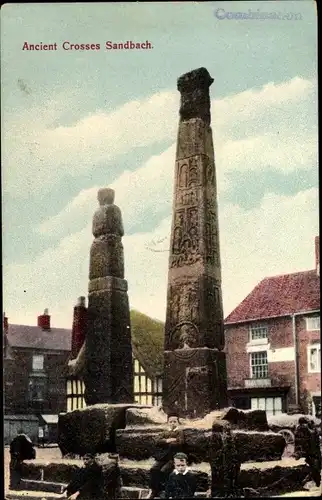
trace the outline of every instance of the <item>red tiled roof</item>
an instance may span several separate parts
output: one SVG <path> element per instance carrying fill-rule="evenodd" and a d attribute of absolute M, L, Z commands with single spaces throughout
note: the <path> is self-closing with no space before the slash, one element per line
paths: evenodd
<path fill-rule="evenodd" d="M 8 340 L 11 347 L 15 347 L 47 350 L 71 351 L 71 329 L 52 328 L 49 330 L 44 330 L 36 326 L 19 325 L 9 324 L 8 331 Z"/>
<path fill-rule="evenodd" d="M 290 274 L 276 276 L 263 279 L 243 301 L 229 314 L 225 320 L 225 324 L 232 324 L 257 319 L 281 316 L 285 316 L 294 313 L 318 310 L 320 309 L 320 280 L 317 274 L 316 270 L 307 271 Z"/>

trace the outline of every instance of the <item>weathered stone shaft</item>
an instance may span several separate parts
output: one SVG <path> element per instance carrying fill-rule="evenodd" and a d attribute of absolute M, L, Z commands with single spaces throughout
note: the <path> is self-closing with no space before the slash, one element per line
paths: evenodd
<path fill-rule="evenodd" d="M 226 377 L 225 356 L 221 352 L 224 347 L 224 334 L 221 280 L 221 273 L 216 180 L 212 134 L 210 123 L 210 105 L 209 88 L 213 81 L 206 68 L 200 68 L 184 75 L 178 79 L 178 89 L 181 93 L 180 118 L 176 153 L 174 199 L 169 264 L 166 323 L 165 330 L 165 354 L 164 399 L 165 406 L 170 409 L 176 406 L 189 414 L 200 415 L 226 403 Z M 196 394 L 200 393 L 200 389 L 204 391 L 202 404 L 198 405 L 200 398 L 196 400 Z M 189 393 L 194 400 L 195 410 L 189 402 Z M 184 348 L 192 348 L 191 353 Z M 197 353 L 200 348 L 204 349 Z"/>
<path fill-rule="evenodd" d="M 133 401 L 133 371 L 129 304 L 127 290 L 127 282 L 124 278 L 124 264 L 123 249 L 121 238 L 124 234 L 121 211 L 114 203 L 114 193 L 111 189 L 99 190 L 98 197 L 101 206 L 95 213 L 93 219 L 93 234 L 95 238 L 91 246 L 90 259 L 87 331 L 86 340 L 84 381 L 86 389 L 85 398 L 87 405 L 91 405 L 99 403 L 128 403 Z"/>

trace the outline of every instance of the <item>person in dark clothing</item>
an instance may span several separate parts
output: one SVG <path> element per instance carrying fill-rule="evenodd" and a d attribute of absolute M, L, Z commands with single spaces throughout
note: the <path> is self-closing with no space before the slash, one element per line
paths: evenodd
<path fill-rule="evenodd" d="M 121 497 L 121 489 L 122 485 L 119 467 L 118 464 L 118 455 L 112 454 L 103 454 L 99 455 L 88 455 L 84 457 L 84 467 L 76 470 L 71 480 L 63 492 L 67 494 L 67 499 L 77 492 L 80 492 L 80 499 L 84 494 L 84 497 L 90 496 L 93 498 L 101 498 L 103 490 L 108 497 L 112 499 Z"/>
<path fill-rule="evenodd" d="M 212 433 L 210 450 L 211 482 L 207 494 L 208 497 L 232 497 L 238 495 L 238 477 L 241 466 L 241 462 L 239 459 L 234 439 L 230 427 L 219 422 L 214 422 L 212 429 Z"/>
<path fill-rule="evenodd" d="M 321 455 L 320 439 L 319 434 L 312 420 L 308 420 L 308 426 L 310 433 L 310 454 L 307 460 L 307 462 L 310 468 L 311 476 L 317 487 L 321 486 L 321 470 L 322 466 Z"/>
<path fill-rule="evenodd" d="M 33 444 L 30 438 L 26 434 L 20 433 L 11 441 L 10 446 L 10 457 L 11 457 L 9 466 L 10 474 L 10 482 L 9 489 L 18 489 L 19 487 L 22 475 L 22 464 L 24 460 L 36 459 L 36 452 Z"/>
<path fill-rule="evenodd" d="M 174 457 L 174 471 L 170 475 L 166 484 L 165 493 L 165 498 L 189 498 L 194 497 L 196 490 L 196 481 L 195 477 L 187 467 L 187 456 L 183 453 L 177 453 Z"/>
<path fill-rule="evenodd" d="M 321 483 L 321 452 L 318 432 L 314 427 L 314 423 L 306 417 L 301 417 L 299 420 L 299 424 L 296 429 L 295 434 L 295 447 L 294 456 L 297 460 L 304 457 L 309 470 L 309 474 L 305 479 L 304 483 L 308 482 L 311 478 L 316 484 L 319 487 Z"/>
<path fill-rule="evenodd" d="M 301 457 L 307 457 L 310 453 L 310 444 L 311 434 L 308 425 L 308 419 L 305 417 L 300 417 L 298 425 L 295 430 L 295 442 L 294 457 L 299 460 Z"/>
<path fill-rule="evenodd" d="M 173 459 L 175 454 L 183 451 L 184 437 L 183 431 L 180 428 L 180 422 L 177 414 L 168 414 L 168 429 L 159 435 L 156 445 L 154 457 L 156 459 L 156 463 L 152 467 L 150 471 L 150 489 L 148 498 L 155 498 L 160 494 L 169 475 L 172 471 L 174 467 Z"/>

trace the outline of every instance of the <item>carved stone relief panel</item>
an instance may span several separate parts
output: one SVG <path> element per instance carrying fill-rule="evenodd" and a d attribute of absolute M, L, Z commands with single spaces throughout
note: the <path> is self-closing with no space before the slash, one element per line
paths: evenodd
<path fill-rule="evenodd" d="M 199 342 L 199 308 L 200 306 L 198 284 L 194 283 L 190 283 L 179 286 L 173 286 L 170 288 L 169 311 L 170 316 L 168 324 L 170 329 L 168 336 L 169 342 L 168 344 L 170 349 L 178 349 L 197 346 Z"/>
<path fill-rule="evenodd" d="M 219 251 L 218 226 L 218 223 L 215 211 L 213 205 L 209 202 L 207 202 L 206 207 L 206 226 L 205 230 L 206 246 L 206 258 L 207 262 L 216 266 L 220 266 Z"/>
<path fill-rule="evenodd" d="M 191 186 L 195 186 L 200 184 L 200 176 L 199 169 L 200 171 L 199 162 L 199 158 L 198 156 L 194 156 L 189 159 L 189 180 L 188 185 Z"/>
<path fill-rule="evenodd" d="M 213 187 L 215 182 L 215 167 L 213 162 L 211 162 L 210 158 L 206 156 L 204 158 L 204 176 L 206 184 L 209 187 Z"/>
<path fill-rule="evenodd" d="M 176 255 L 180 254 L 182 249 L 183 237 L 185 233 L 186 220 L 186 215 L 185 210 L 179 210 L 175 212 L 174 221 L 173 241 L 172 248 L 172 252 L 175 256 Z"/>
<path fill-rule="evenodd" d="M 208 277 L 205 283 L 205 289 L 204 287 L 206 310 L 205 310 L 207 321 L 207 344 L 213 347 L 217 347 L 218 349 L 222 349 L 224 345 L 224 334 L 223 315 L 222 302 L 221 289 L 219 283 L 215 279 Z"/>
<path fill-rule="evenodd" d="M 176 206 L 180 206 L 180 205 L 184 206 L 191 205 L 195 205 L 198 203 L 199 195 L 198 191 L 195 189 L 188 188 L 190 189 L 186 189 L 178 190 L 176 194 Z"/>
<path fill-rule="evenodd" d="M 199 253 L 199 236 L 198 213 L 197 207 L 192 207 L 187 210 L 181 209 L 176 211 L 174 217 L 174 224 L 172 246 L 171 267 L 180 267 L 180 266 L 193 264 L 202 258 Z"/>
<path fill-rule="evenodd" d="M 189 166 L 189 163 L 187 159 L 178 162 L 178 184 L 179 189 L 186 188 L 188 187 Z"/>

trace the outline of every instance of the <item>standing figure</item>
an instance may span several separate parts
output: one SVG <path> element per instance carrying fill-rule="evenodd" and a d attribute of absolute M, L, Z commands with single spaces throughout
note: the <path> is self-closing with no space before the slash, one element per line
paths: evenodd
<path fill-rule="evenodd" d="M 44 435 L 44 429 L 43 427 L 39 427 L 38 432 L 38 446 L 40 447 L 44 447 L 45 440 Z"/>
<path fill-rule="evenodd" d="M 154 498 L 158 496 L 162 490 L 165 482 L 172 471 L 174 467 L 174 458 L 175 454 L 182 451 L 184 442 L 184 435 L 182 429 L 180 429 L 180 425 L 178 415 L 174 413 L 168 414 L 168 430 L 164 431 L 159 437 L 156 443 L 156 449 L 154 458 L 157 460 L 150 470 L 150 490 L 148 498 Z"/>
<path fill-rule="evenodd" d="M 208 490 L 207 495 L 213 497 L 232 497 L 237 495 L 238 480 L 241 464 L 236 450 L 235 441 L 230 428 L 218 422 L 213 423 L 212 430 L 210 458 L 211 472 L 211 483 Z"/>
<path fill-rule="evenodd" d="M 10 482 L 9 489 L 17 489 L 19 488 L 22 475 L 22 464 L 24 460 L 36 459 L 36 452 L 32 442 L 28 436 L 22 433 L 20 433 L 11 441 L 10 446 L 10 463 L 9 467 L 10 473 Z"/>
<path fill-rule="evenodd" d="M 174 457 L 174 471 L 170 475 L 166 485 L 165 492 L 165 498 L 190 498 L 194 497 L 196 490 L 196 482 L 195 475 L 191 473 L 187 465 L 187 455 L 183 453 L 177 453 Z"/>
<path fill-rule="evenodd" d="M 311 471 L 311 475 L 313 480 L 318 488 L 321 484 L 321 467 L 322 469 L 321 457 L 320 436 L 312 420 L 308 420 L 308 426 L 311 435 L 310 440 L 310 453 L 308 462 L 307 462 L 310 467 Z"/>
<path fill-rule="evenodd" d="M 319 487 L 321 483 L 321 453 L 318 433 L 314 428 L 314 424 L 307 417 L 301 417 L 299 420 L 299 424 L 296 429 L 295 434 L 295 446 L 294 457 L 298 460 L 303 456 L 309 469 L 309 473 L 304 482 L 305 483 L 312 479 Z"/>

